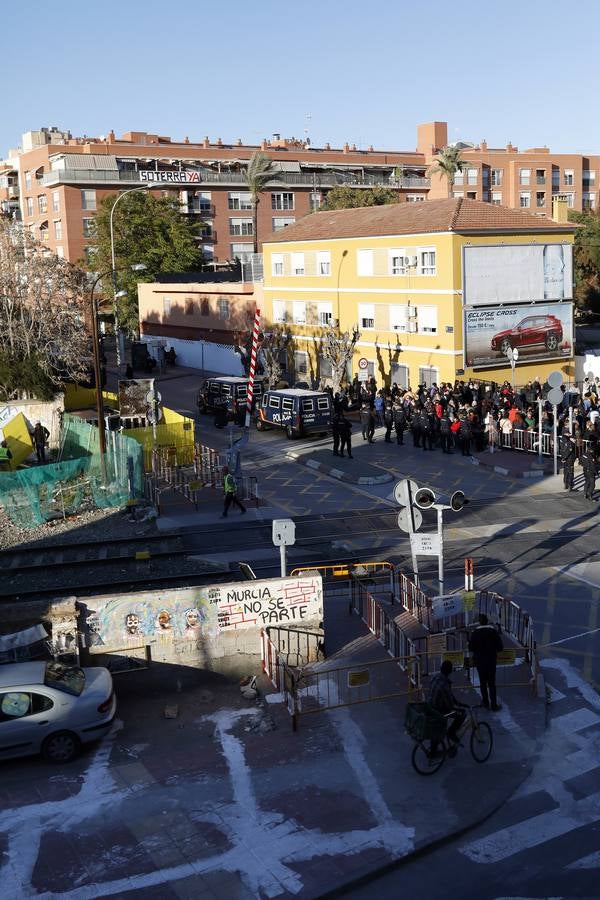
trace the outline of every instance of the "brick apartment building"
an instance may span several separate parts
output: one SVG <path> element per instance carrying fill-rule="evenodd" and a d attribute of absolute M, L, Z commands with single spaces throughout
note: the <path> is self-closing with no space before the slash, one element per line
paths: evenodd
<path fill-rule="evenodd" d="M 338 149 L 310 147 L 306 142 L 274 136 L 257 147 L 205 138 L 199 144 L 144 132 L 127 132 L 118 139 L 112 131 L 102 138 L 75 137 L 54 127 L 24 134 L 21 149 L 9 151 L 7 161 L 0 164 L 0 209 L 11 214 L 18 213 L 27 228 L 52 251 L 74 262 L 93 253 L 93 219 L 100 200 L 123 189 L 149 184 L 161 186 L 155 190 L 176 196 L 185 215 L 196 217 L 205 224 L 202 245 L 206 258 L 221 261 L 247 257 L 254 249 L 250 203 L 243 172 L 252 154 L 259 148 L 273 159 L 279 171 L 275 180 L 265 190 L 258 208 L 258 227 L 261 240 L 319 207 L 330 189 L 340 183 L 362 188 L 378 186 L 396 189 L 401 203 L 449 196 L 446 180 L 425 175 L 436 153 L 447 144 L 447 124 L 441 121 L 418 126 L 416 151 L 361 150 L 347 144 Z M 504 149 L 489 148 L 484 140 L 479 145 L 461 144 L 468 167 L 456 180 L 452 195 L 530 211 L 551 218 L 552 199 L 562 195 L 573 210 L 597 207 L 596 172 L 600 173 L 600 156 L 551 154 L 547 147 L 520 151 L 510 143 Z"/>

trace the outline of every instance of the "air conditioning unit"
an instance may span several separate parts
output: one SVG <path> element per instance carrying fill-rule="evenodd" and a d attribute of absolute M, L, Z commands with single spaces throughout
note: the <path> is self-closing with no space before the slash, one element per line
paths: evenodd
<path fill-rule="evenodd" d="M 408 322 L 408 332 L 411 333 L 416 333 L 417 331 L 417 324 L 416 320 L 413 320 Z"/>

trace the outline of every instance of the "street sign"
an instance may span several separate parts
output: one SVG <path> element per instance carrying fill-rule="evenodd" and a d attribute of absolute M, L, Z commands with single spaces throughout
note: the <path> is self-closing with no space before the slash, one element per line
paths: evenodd
<path fill-rule="evenodd" d="M 146 402 L 151 405 L 155 402 L 160 403 L 162 399 L 162 395 L 157 391 L 155 392 L 151 390 L 146 394 Z"/>
<path fill-rule="evenodd" d="M 368 368 L 368 359 L 367 359 L 363 357 L 358 360 L 358 366 L 360 370 L 367 370 Z"/>
<path fill-rule="evenodd" d="M 548 375 L 547 380 L 548 383 L 551 388 L 559 388 L 563 383 L 563 376 L 560 371 L 554 370 Z"/>
<path fill-rule="evenodd" d="M 514 352 L 512 347 L 508 347 L 506 351 L 505 351 L 507 358 L 511 364 L 512 364 L 514 357 Z"/>
<path fill-rule="evenodd" d="M 411 518 L 410 520 L 411 513 L 410 508 L 404 507 L 400 512 L 398 516 L 398 526 L 403 532 L 410 533 L 413 529 L 411 526 Z M 415 532 L 422 526 L 422 513 L 417 509 L 413 508 L 413 525 Z"/>
<path fill-rule="evenodd" d="M 435 597 L 432 600 L 432 616 L 434 620 L 440 619 L 448 616 L 457 614 L 463 611 L 462 595 L 457 594 Z"/>
<path fill-rule="evenodd" d="M 368 371 L 367 371 L 362 370 L 357 373 L 357 377 L 359 382 L 367 382 L 368 380 Z"/>
<path fill-rule="evenodd" d="M 548 393 L 547 398 L 548 402 L 555 406 L 557 406 L 561 404 L 564 398 L 563 392 L 557 387 L 552 387 Z"/>
<path fill-rule="evenodd" d="M 412 550 L 415 554 L 422 555 L 428 555 L 439 556 L 440 552 L 440 543 L 438 533 L 428 533 L 426 534 L 414 534 L 410 537 Z"/>
<path fill-rule="evenodd" d="M 414 481 L 410 479 L 404 479 L 398 482 L 397 482 L 394 488 L 394 498 L 399 505 L 404 506 L 408 506 L 410 501 L 409 501 L 407 489 L 409 485 L 412 496 L 412 500 L 414 503 L 414 498 L 419 488 L 418 484 Z"/>
<path fill-rule="evenodd" d="M 291 546 L 295 544 L 295 522 L 290 519 L 275 519 L 272 523 L 272 541 L 275 546 Z"/>
<path fill-rule="evenodd" d="M 518 361 L 519 357 L 519 352 L 518 348 L 513 348 L 512 353 L 512 358 L 515 363 Z"/>
<path fill-rule="evenodd" d="M 356 670 L 348 673 L 348 687 L 360 687 L 369 684 L 370 680 L 370 673 L 368 669 Z"/>
<path fill-rule="evenodd" d="M 146 411 L 146 417 L 148 421 L 151 425 L 157 424 L 161 419 L 163 415 L 163 410 L 159 407 L 153 408 L 149 406 Z"/>

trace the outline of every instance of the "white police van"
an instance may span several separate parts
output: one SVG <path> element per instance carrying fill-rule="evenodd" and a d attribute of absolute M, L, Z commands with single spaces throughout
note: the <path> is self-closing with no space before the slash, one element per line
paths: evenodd
<path fill-rule="evenodd" d="M 284 428 L 289 439 L 316 433 L 325 435 L 331 431 L 333 415 L 332 399 L 329 393 L 297 388 L 266 391 L 257 410 L 256 428 L 260 431 L 275 428 Z"/>

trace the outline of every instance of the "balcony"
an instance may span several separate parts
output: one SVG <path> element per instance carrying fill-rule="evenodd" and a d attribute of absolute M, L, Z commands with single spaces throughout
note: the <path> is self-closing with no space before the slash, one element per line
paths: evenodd
<path fill-rule="evenodd" d="M 536 184 L 539 185 L 544 185 L 546 184 L 546 180 L 545 176 L 536 176 Z"/>
<path fill-rule="evenodd" d="M 310 188 L 316 190 L 342 185 L 368 188 L 377 186 L 401 189 L 430 189 L 430 179 L 417 176 L 405 176 L 398 178 L 393 176 L 364 174 L 350 172 L 321 171 L 312 173 L 279 172 L 268 188 L 280 186 L 294 186 Z M 142 180 L 138 171 L 109 171 L 93 169 L 61 169 L 44 174 L 39 183 L 45 187 L 54 187 L 62 184 L 103 185 L 120 187 L 152 184 L 157 186 L 160 182 Z M 243 189 L 247 188 L 243 171 L 233 172 L 216 172 L 208 169 L 198 170 L 199 181 L 193 183 L 191 187 L 219 185 L 235 186 Z M 178 182 L 166 181 L 161 185 L 166 189 L 174 188 L 185 189 L 190 187 L 190 182 Z"/>
<path fill-rule="evenodd" d="M 213 218 L 215 215 L 215 207 L 211 204 L 189 203 L 184 203 L 181 210 L 184 214 L 197 215 L 207 218 Z"/>
<path fill-rule="evenodd" d="M 213 230 L 205 233 L 203 232 L 200 233 L 199 238 L 202 243 L 217 243 L 217 232 Z"/>

